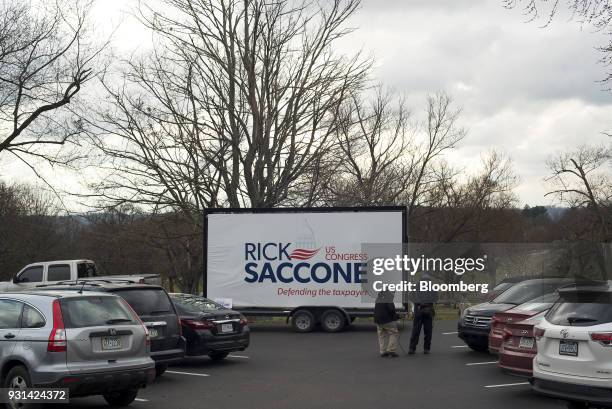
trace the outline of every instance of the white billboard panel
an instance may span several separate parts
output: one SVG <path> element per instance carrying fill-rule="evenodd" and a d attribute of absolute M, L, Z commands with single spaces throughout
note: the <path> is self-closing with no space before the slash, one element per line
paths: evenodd
<path fill-rule="evenodd" d="M 402 211 L 375 211 L 350 211 L 267 213 L 208 213 L 207 273 L 208 297 L 229 300 L 236 307 L 281 307 L 316 306 L 371 307 L 369 303 L 364 304 L 364 290 L 361 283 L 366 277 L 366 261 L 368 257 L 362 250 L 362 245 L 369 243 L 402 243 Z"/>

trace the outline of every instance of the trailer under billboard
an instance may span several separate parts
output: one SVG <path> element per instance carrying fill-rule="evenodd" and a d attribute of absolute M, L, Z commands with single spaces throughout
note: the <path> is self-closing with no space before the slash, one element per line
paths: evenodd
<path fill-rule="evenodd" d="M 358 316 L 372 316 L 374 301 L 365 294 L 363 287 L 367 257 L 363 246 L 367 244 L 392 244 L 400 246 L 405 241 L 407 216 L 405 206 L 377 207 L 238 209 L 208 209 L 204 214 L 204 295 L 210 298 L 220 300 L 248 316 L 281 316 L 291 320 L 294 329 L 301 332 L 309 332 L 318 324 L 331 333 L 340 331 Z"/>

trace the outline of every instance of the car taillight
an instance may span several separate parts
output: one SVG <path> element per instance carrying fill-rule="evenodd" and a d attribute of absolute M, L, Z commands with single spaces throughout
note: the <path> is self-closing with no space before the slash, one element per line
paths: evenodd
<path fill-rule="evenodd" d="M 246 317 L 242 316 L 240 318 L 240 325 L 242 326 L 246 326 L 248 323 L 248 321 Z"/>
<path fill-rule="evenodd" d="M 512 338 L 513 334 L 510 330 L 506 329 L 504 329 L 503 333 L 503 337 L 504 341 L 508 340 L 508 339 Z"/>
<path fill-rule="evenodd" d="M 120 298 L 120 300 L 129 310 L 132 314 L 133 318 L 134 318 L 140 323 L 143 328 L 145 332 L 145 345 L 150 348 L 151 342 L 150 334 L 148 330 L 148 329 L 140 317 L 126 300 L 122 298 Z"/>
<path fill-rule="evenodd" d="M 48 340 L 48 352 L 67 352 L 67 341 L 65 327 L 62 314 L 61 308 L 60 301 L 56 299 L 53 302 L 52 307 L 53 325 L 51 333 Z"/>
<path fill-rule="evenodd" d="M 181 323 L 182 324 L 189 327 L 193 329 L 212 329 L 215 325 L 211 322 L 206 320 L 184 319 L 180 319 Z"/>
<path fill-rule="evenodd" d="M 610 345 L 612 341 L 612 333 L 590 333 L 591 340 L 592 340 L 606 346 L 610 346 Z"/>
<path fill-rule="evenodd" d="M 536 339 L 536 340 L 540 340 L 544 335 L 545 334 L 545 330 L 541 328 L 537 327 L 535 327 L 534 330 L 534 335 Z"/>

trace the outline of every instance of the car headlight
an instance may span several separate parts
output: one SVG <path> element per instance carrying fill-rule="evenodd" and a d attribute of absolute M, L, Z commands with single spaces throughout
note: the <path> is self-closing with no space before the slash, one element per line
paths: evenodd
<path fill-rule="evenodd" d="M 466 308 L 466 310 L 465 308 L 461 314 L 461 318 L 462 320 L 464 319 L 466 315 L 470 313 L 470 309 L 468 308 Z"/>

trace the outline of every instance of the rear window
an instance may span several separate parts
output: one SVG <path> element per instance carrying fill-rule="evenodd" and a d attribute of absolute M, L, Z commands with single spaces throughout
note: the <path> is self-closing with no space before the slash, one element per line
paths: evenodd
<path fill-rule="evenodd" d="M 558 288 L 562 283 L 545 283 L 537 282 L 535 283 L 524 283 L 518 284 L 509 289 L 494 299 L 492 302 L 503 304 L 513 304 L 518 305 L 552 292 Z"/>
<path fill-rule="evenodd" d="M 589 326 L 603 324 L 612 322 L 612 305 L 609 293 L 593 294 L 564 294 L 560 302 L 554 305 L 546 316 L 547 321 L 555 325 L 578 326 Z"/>
<path fill-rule="evenodd" d="M 63 317 L 66 328 L 78 328 L 126 324 L 135 324 L 137 321 L 126 305 L 124 305 L 118 297 L 93 296 L 91 297 L 62 299 L 61 304 Z"/>
<path fill-rule="evenodd" d="M 559 299 L 559 295 L 555 292 L 533 299 L 515 308 L 525 311 L 539 312 L 547 310 Z"/>
<path fill-rule="evenodd" d="M 115 293 L 125 299 L 135 311 L 138 315 L 152 315 L 168 313 L 174 314 L 174 309 L 167 293 L 161 289 L 157 289 L 153 288 L 149 289 L 144 289 L 133 289 L 117 291 Z"/>
<path fill-rule="evenodd" d="M 177 296 L 173 296 L 172 298 L 178 310 L 183 313 L 198 313 L 210 311 L 217 311 L 225 308 L 223 306 L 203 297 L 193 297 Z"/>
<path fill-rule="evenodd" d="M 77 272 L 78 278 L 92 278 L 98 276 L 97 271 L 94 263 L 79 263 L 77 266 Z"/>

